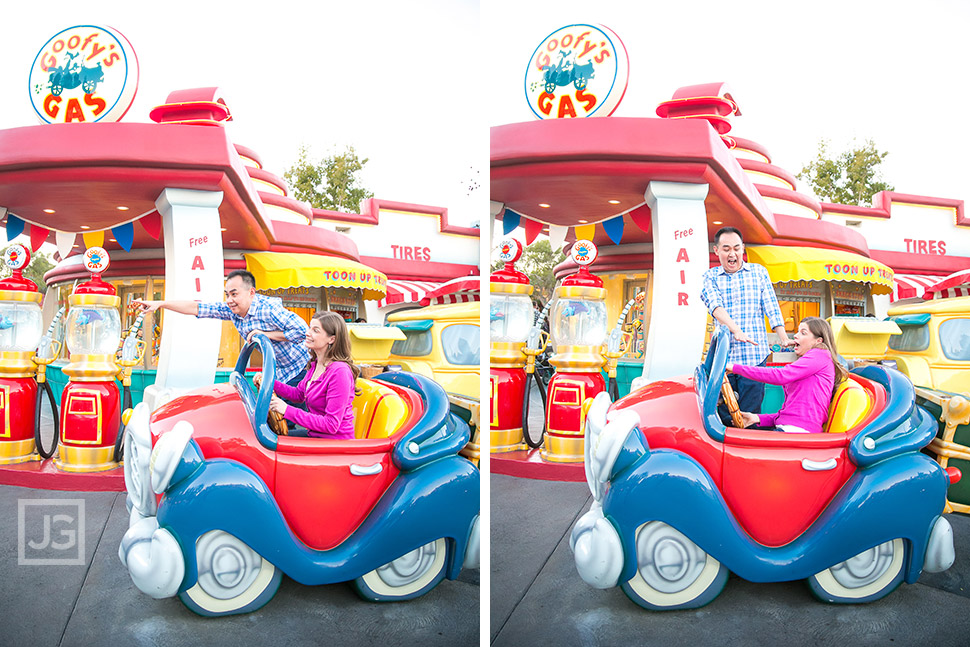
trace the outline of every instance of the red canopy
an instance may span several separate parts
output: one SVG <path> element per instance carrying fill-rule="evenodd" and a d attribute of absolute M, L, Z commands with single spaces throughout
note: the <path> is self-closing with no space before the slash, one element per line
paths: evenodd
<path fill-rule="evenodd" d="M 970 267 L 953 273 L 939 280 L 935 283 L 926 288 L 922 296 L 927 300 L 937 298 L 942 298 L 964 296 L 970 296 Z"/>
<path fill-rule="evenodd" d="M 421 305 L 431 305 L 480 301 L 481 287 L 481 276 L 471 276 L 455 278 L 441 284 L 433 290 L 429 291 L 421 300 Z"/>

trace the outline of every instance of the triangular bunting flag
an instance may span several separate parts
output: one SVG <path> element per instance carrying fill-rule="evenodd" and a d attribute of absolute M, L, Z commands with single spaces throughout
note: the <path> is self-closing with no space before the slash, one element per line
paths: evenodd
<path fill-rule="evenodd" d="M 651 211 L 648 205 L 643 204 L 629 212 L 631 219 L 638 228 L 646 232 L 650 233 L 652 230 Z"/>
<path fill-rule="evenodd" d="M 82 236 L 86 249 L 94 247 L 102 247 L 104 240 L 104 230 L 99 230 L 101 231 L 87 232 L 83 233 Z"/>
<path fill-rule="evenodd" d="M 130 222 L 114 227 L 111 231 L 117 242 L 126 252 L 130 251 L 133 243 L 133 239 L 134 231 L 133 224 Z"/>
<path fill-rule="evenodd" d="M 524 227 L 526 235 L 525 240 L 527 245 L 531 245 L 541 232 L 543 227 L 543 223 L 527 219 L 524 219 Z"/>
<path fill-rule="evenodd" d="M 49 234 L 49 230 L 43 227 L 36 225 L 31 225 L 30 242 L 31 251 L 36 252 L 46 240 Z"/>
<path fill-rule="evenodd" d="M 578 225 L 574 227 L 577 240 L 592 240 L 595 233 L 595 224 L 588 224 L 586 225 Z"/>
<path fill-rule="evenodd" d="M 25 222 L 12 213 L 8 213 L 6 227 L 7 241 L 10 242 L 22 233 L 23 233 Z"/>
<path fill-rule="evenodd" d="M 65 232 L 55 231 L 55 244 L 62 260 L 67 258 L 68 254 L 72 251 L 76 237 L 76 234 L 72 232 Z"/>
<path fill-rule="evenodd" d="M 503 214 L 503 234 L 508 235 L 519 226 L 521 215 L 515 212 L 510 209 L 506 208 Z"/>
<path fill-rule="evenodd" d="M 624 226 L 622 215 L 613 218 L 602 223 L 604 229 L 611 240 L 614 244 L 619 245 L 622 237 Z"/>
<path fill-rule="evenodd" d="M 161 217 L 158 211 L 153 211 L 140 218 L 138 221 L 149 235 L 154 239 L 158 240 L 161 234 L 162 224 Z"/>
<path fill-rule="evenodd" d="M 568 227 L 564 226 L 549 225 L 549 236 L 552 249 L 557 251 L 562 249 L 564 245 L 565 239 L 568 233 Z"/>

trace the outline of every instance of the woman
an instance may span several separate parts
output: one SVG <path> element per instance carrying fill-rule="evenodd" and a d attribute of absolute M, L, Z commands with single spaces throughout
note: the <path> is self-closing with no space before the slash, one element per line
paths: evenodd
<path fill-rule="evenodd" d="M 349 333 L 343 318 L 333 312 L 325 311 L 314 315 L 310 322 L 305 342 L 311 356 L 305 376 L 295 388 L 280 381 L 274 383 L 274 395 L 271 401 L 270 410 L 282 414 L 287 420 L 307 429 L 304 434 L 300 428 L 290 431 L 290 435 L 303 435 L 339 439 L 354 439 L 354 410 L 352 405 L 355 392 L 355 381 L 359 374 L 359 367 L 355 366 L 351 357 Z M 307 411 L 287 405 L 280 397 L 297 402 L 306 402 Z"/>
<path fill-rule="evenodd" d="M 757 414 L 741 412 L 746 428 L 754 425 L 763 428 L 794 433 L 821 433 L 827 420 L 829 406 L 836 386 L 846 379 L 847 372 L 838 359 L 835 349 L 832 330 L 826 321 L 817 317 L 807 317 L 801 321 L 794 336 L 796 361 L 780 368 L 728 364 L 726 370 L 756 381 L 783 386 L 785 399 L 780 411 L 774 414 Z"/>

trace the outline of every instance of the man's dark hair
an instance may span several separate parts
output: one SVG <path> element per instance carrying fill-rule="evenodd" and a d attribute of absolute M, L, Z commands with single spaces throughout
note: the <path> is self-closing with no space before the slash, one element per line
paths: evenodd
<path fill-rule="evenodd" d="M 735 227 L 730 226 L 726 226 L 721 228 L 715 233 L 714 240 L 714 244 L 718 246 L 720 237 L 725 234 L 731 234 L 729 233 L 737 234 L 741 240 L 743 245 L 743 236 L 740 230 Z"/>
<path fill-rule="evenodd" d="M 239 269 L 241 270 L 233 270 L 227 275 L 226 280 L 227 281 L 235 277 L 240 277 L 244 285 L 248 288 L 256 288 L 256 281 L 254 275 L 249 271 Z"/>

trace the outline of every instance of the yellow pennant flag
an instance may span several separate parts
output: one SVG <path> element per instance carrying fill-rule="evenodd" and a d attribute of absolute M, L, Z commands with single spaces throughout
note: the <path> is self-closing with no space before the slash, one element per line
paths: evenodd
<path fill-rule="evenodd" d="M 589 224 L 587 225 L 578 225 L 574 227 L 577 240 L 592 240 L 595 233 L 595 224 Z"/>
<path fill-rule="evenodd" d="M 96 231 L 83 233 L 82 236 L 86 249 L 93 247 L 102 247 L 104 242 L 104 230 Z"/>

